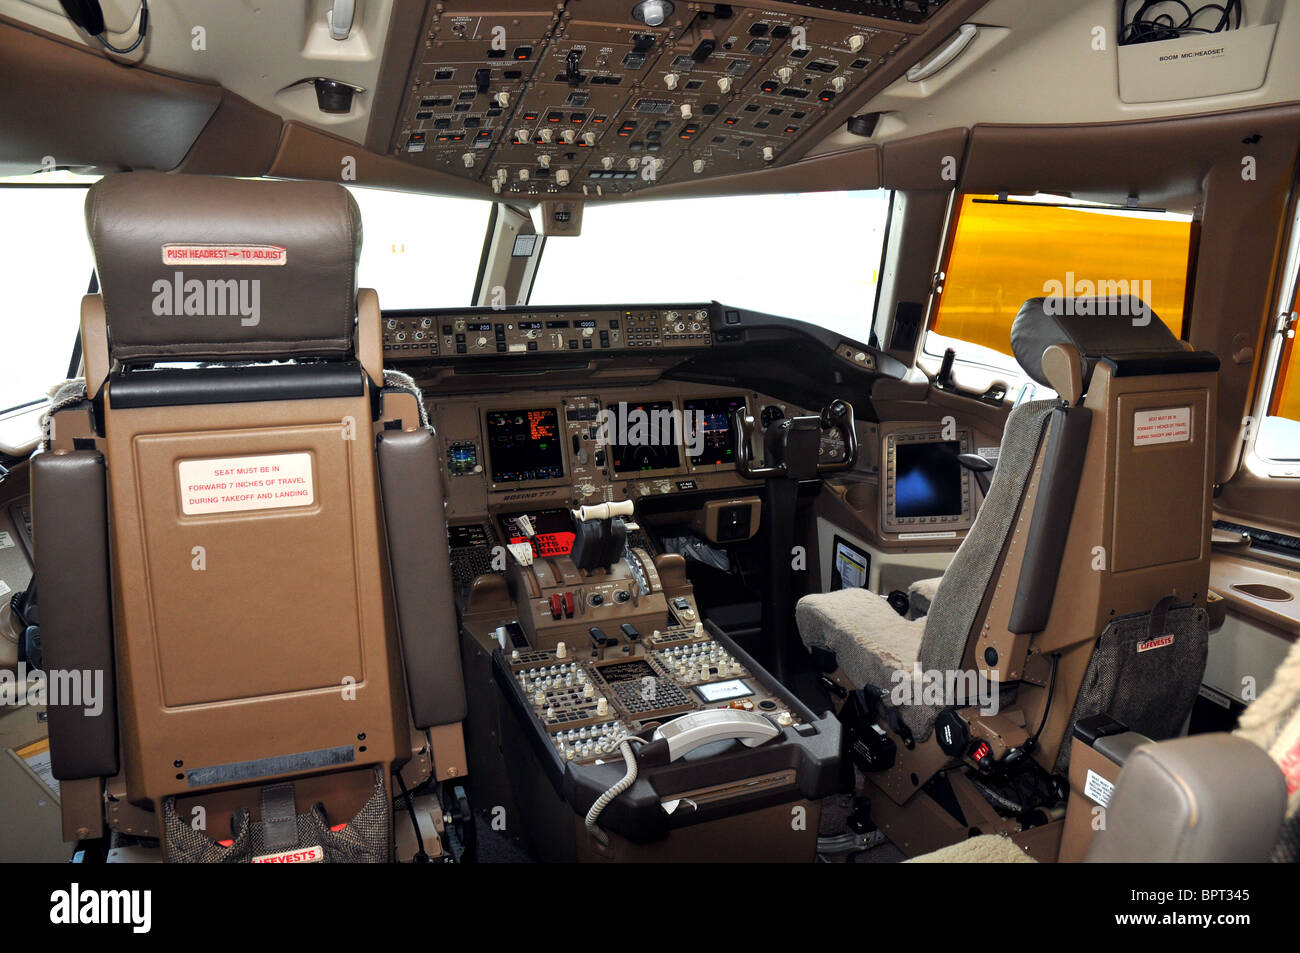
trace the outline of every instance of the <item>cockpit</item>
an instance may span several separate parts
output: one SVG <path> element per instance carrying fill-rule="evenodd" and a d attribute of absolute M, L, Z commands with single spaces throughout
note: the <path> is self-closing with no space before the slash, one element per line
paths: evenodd
<path fill-rule="evenodd" d="M 1299 278 L 1300 8 L 1264 0 L 1209 4 L 984 0 L 738 3 L 568 0 L 484 6 L 469 0 L 298 0 L 274 4 L 0 1 L 0 740 L 0 860 L 86 863 L 1258 862 L 1296 859 L 1300 668 L 1300 379 L 1293 347 Z"/>

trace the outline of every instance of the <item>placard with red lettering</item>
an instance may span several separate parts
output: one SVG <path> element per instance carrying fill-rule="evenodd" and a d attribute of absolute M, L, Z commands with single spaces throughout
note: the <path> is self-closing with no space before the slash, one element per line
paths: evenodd
<path fill-rule="evenodd" d="M 303 506 L 314 503 L 314 490 L 311 453 L 296 453 L 182 461 L 178 465 L 182 512 L 186 515 L 194 515 Z"/>
<path fill-rule="evenodd" d="M 281 246 L 238 244 L 217 245 L 213 244 L 163 244 L 161 248 L 163 265 L 197 265 L 282 266 L 287 263 L 287 249 Z"/>
<path fill-rule="evenodd" d="M 1133 446 L 1139 446 L 1191 441 L 1191 416 L 1190 407 L 1147 409 L 1136 411 L 1134 417 L 1134 427 Z"/>

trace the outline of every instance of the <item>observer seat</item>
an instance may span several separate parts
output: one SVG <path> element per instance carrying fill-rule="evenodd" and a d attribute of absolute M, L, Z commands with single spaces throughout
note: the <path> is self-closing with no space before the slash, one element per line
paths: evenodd
<path fill-rule="evenodd" d="M 90 189 L 85 211 L 102 291 L 83 302 L 84 387 L 59 396 L 45 447 L 32 461 L 34 519 L 47 666 L 105 669 L 113 686 L 102 719 L 65 706 L 49 712 L 53 771 L 63 783 L 65 837 L 97 836 L 102 810 L 111 829 L 160 837 L 171 859 L 215 859 L 213 841 L 243 835 L 250 851 L 320 847 L 318 807 L 331 824 L 350 820 L 361 838 L 330 859 L 388 859 L 392 839 L 390 773 L 400 767 L 408 784 L 463 773 L 464 697 L 435 446 L 417 391 L 383 374 L 378 297 L 355 286 L 362 226 L 355 200 L 338 185 L 137 173 L 107 177 Z M 192 808 L 206 810 L 206 842 L 178 842 Z"/>

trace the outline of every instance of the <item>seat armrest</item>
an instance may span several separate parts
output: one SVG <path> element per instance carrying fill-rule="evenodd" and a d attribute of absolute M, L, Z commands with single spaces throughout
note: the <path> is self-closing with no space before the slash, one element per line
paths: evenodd
<path fill-rule="evenodd" d="M 1217 733 L 1180 738 L 1136 748 L 1125 764 L 1108 807 L 1105 828 L 1096 835 L 1087 856 L 1087 862 L 1258 862 L 1267 861 L 1280 835 L 1287 795 L 1284 777 L 1274 761 L 1258 745 L 1232 735 Z"/>
<path fill-rule="evenodd" d="M 909 618 L 914 619 L 927 615 L 943 577 L 942 576 L 914 581 L 908 586 Z"/>
<path fill-rule="evenodd" d="M 1126 731 L 1118 734 L 1108 735 L 1097 738 L 1092 747 L 1100 754 L 1115 764 L 1122 767 L 1137 748 L 1142 745 L 1152 743 L 1152 739 L 1143 734 L 1133 731 Z"/>

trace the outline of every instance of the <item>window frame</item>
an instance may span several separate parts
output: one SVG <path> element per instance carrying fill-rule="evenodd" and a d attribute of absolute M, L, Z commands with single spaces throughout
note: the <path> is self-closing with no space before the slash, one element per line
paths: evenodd
<path fill-rule="evenodd" d="M 916 364 L 934 365 L 936 371 L 944 356 L 928 348 L 930 334 L 946 337 L 935 330 L 942 298 L 945 290 L 959 222 L 966 198 L 990 193 L 970 193 L 954 190 L 943 240 L 943 245 L 928 304 L 921 339 L 918 343 Z M 1094 204 L 1071 199 L 1068 195 L 1042 191 L 1031 194 L 998 192 L 994 201 L 1008 205 L 1091 210 L 1143 211 L 1166 215 L 1167 209 Z M 954 364 L 978 370 L 992 379 L 1009 373 L 1015 377 L 1008 388 L 1007 400 L 1016 400 L 1018 392 L 1026 386 L 1042 390 L 1024 371 L 1012 355 L 1004 355 L 1006 363 L 994 362 L 977 357 L 963 357 L 959 351 Z M 1186 277 L 1179 335 L 1180 340 L 1189 340 L 1193 302 L 1194 279 L 1199 249 L 1199 218 L 1192 213 L 1188 245 Z M 1030 201 L 1039 197 L 1049 197 L 1060 201 Z"/>
<path fill-rule="evenodd" d="M 1258 449 L 1259 438 L 1270 412 L 1280 394 L 1278 387 L 1283 362 L 1297 348 L 1293 334 L 1300 333 L 1300 322 L 1297 318 L 1298 311 L 1293 309 L 1300 295 L 1300 193 L 1292 198 L 1289 232 L 1275 294 L 1271 302 L 1266 333 L 1267 341 L 1257 375 L 1257 384 L 1246 423 L 1245 445 L 1238 464 L 1238 472 L 1246 468 L 1261 477 L 1271 480 L 1294 480 L 1294 476 L 1274 476 L 1269 470 L 1279 466 L 1294 469 L 1300 464 L 1300 452 L 1294 458 L 1276 458 L 1264 456 Z"/>

